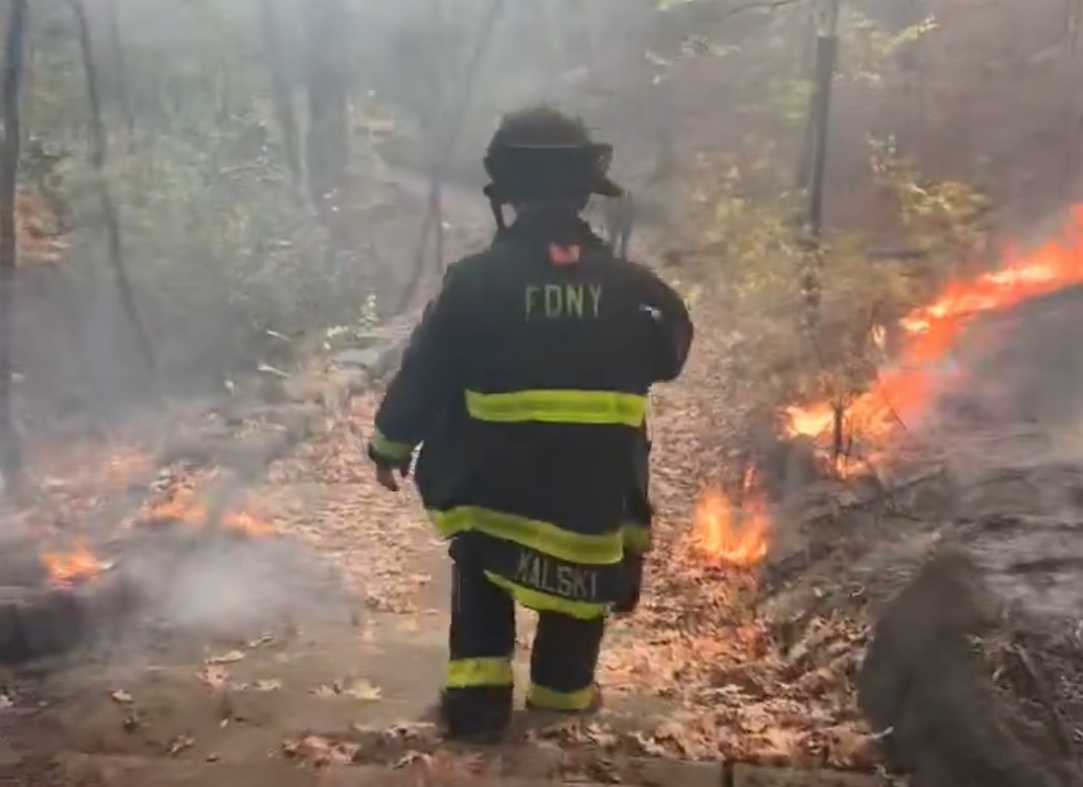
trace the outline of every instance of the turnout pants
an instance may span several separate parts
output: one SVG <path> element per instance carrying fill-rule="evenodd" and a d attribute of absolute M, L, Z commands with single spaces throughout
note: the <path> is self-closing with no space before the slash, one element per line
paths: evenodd
<path fill-rule="evenodd" d="M 450 657 L 442 703 L 445 721 L 452 735 L 473 735 L 501 731 L 510 723 L 513 705 L 513 678 L 512 667 L 516 638 L 516 603 L 509 593 L 489 580 L 480 569 L 456 562 L 453 568 L 452 609 L 449 642 Z M 531 656 L 527 706 L 537 709 L 570 712 L 590 710 L 596 701 L 595 674 L 605 627 L 604 616 L 586 621 L 546 610 L 540 613 Z"/>

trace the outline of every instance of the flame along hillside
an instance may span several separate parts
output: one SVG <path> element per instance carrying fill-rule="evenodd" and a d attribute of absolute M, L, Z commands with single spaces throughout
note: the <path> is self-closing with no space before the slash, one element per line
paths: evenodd
<path fill-rule="evenodd" d="M 148 501 L 128 525 L 142 527 L 179 523 L 199 529 L 216 527 L 223 531 L 247 537 L 264 537 L 276 533 L 274 525 L 246 509 L 228 511 L 217 517 L 212 516 L 210 507 L 198 497 L 194 489 L 188 486 L 179 486 L 168 490 L 160 499 Z M 44 551 L 41 555 L 41 561 L 47 573 L 49 585 L 58 588 L 68 588 L 96 577 L 110 567 L 110 563 L 99 558 L 85 539 L 79 539 L 72 549 Z"/>
<path fill-rule="evenodd" d="M 887 458 L 903 432 L 901 421 L 922 416 L 951 387 L 960 383 L 958 370 L 946 369 L 951 352 L 957 346 L 967 325 L 979 314 L 1006 310 L 1022 303 L 1083 282 L 1083 206 L 1075 206 L 1060 234 L 1029 250 L 1009 253 L 1000 269 L 971 279 L 950 281 L 932 303 L 915 309 L 899 322 L 903 338 L 897 358 L 889 367 L 883 368 L 868 389 L 851 403 L 845 414 L 846 431 L 861 448 L 863 457 L 842 457 L 835 472 L 844 479 L 865 471 Z M 765 500 L 752 472 L 744 478 L 741 506 L 716 489 L 707 491 L 698 503 L 694 517 L 694 541 L 699 552 L 713 562 L 744 568 L 761 562 L 768 554 L 771 522 Z M 834 417 L 831 402 L 824 401 L 784 408 L 787 436 L 811 438 L 824 456 L 829 455 Z"/>

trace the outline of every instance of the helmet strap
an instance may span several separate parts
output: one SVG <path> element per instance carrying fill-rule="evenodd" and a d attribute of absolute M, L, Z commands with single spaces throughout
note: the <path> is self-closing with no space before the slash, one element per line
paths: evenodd
<path fill-rule="evenodd" d="M 494 184 L 489 184 L 482 191 L 488 199 L 497 229 L 502 230 L 506 229 L 506 223 L 503 210 L 503 203 Z"/>

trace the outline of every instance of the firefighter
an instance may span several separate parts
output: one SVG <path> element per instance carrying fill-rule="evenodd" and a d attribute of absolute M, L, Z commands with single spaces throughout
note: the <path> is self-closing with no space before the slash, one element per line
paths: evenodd
<path fill-rule="evenodd" d="M 531 656 L 528 708 L 583 714 L 601 703 L 595 673 L 607 615 L 635 610 L 642 585 L 643 556 L 650 547 L 650 512 L 647 498 L 645 422 L 648 390 L 653 383 L 676 379 L 684 366 L 694 331 L 682 298 L 646 268 L 618 259 L 580 216 L 592 193 L 617 198 L 623 191 L 607 177 L 612 146 L 593 142 L 583 122 L 542 106 L 507 115 L 494 135 L 484 161 L 491 183 L 485 189 L 499 228 L 490 247 L 451 266 L 415 330 L 378 411 L 368 451 L 381 484 L 394 492 L 410 471 L 412 452 L 421 445 L 414 475 L 423 502 L 438 532 L 449 541 L 453 575 L 448 667 L 440 700 L 441 720 L 448 738 L 477 741 L 498 741 L 512 720 L 516 601 L 540 614 Z M 504 211 L 510 205 L 515 220 L 506 226 Z"/>

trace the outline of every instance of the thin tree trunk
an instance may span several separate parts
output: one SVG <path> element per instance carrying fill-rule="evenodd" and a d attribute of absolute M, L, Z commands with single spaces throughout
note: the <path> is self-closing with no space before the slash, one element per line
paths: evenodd
<path fill-rule="evenodd" d="M 457 147 L 478 80 L 479 72 L 504 5 L 504 0 L 491 0 L 476 43 L 458 91 L 450 104 L 447 125 L 441 124 L 441 137 L 437 146 L 439 161 L 446 161 Z M 395 313 L 401 313 L 412 303 L 424 280 L 425 266 L 425 250 L 435 223 L 441 220 L 436 211 L 438 204 L 431 201 L 423 217 L 413 256 L 413 267 L 411 275 L 396 305 Z"/>
<path fill-rule="evenodd" d="M 96 182 L 107 237 L 108 253 L 113 279 L 119 295 L 122 308 L 138 343 L 138 350 L 152 382 L 157 371 L 157 363 L 153 347 L 137 306 L 132 285 L 124 262 L 118 212 L 110 191 L 106 172 L 108 141 L 106 126 L 103 120 L 93 48 L 86 11 L 82 0 L 70 0 L 76 19 L 80 46 L 86 81 L 87 93 L 91 119 L 91 142 L 90 163 L 96 174 Z"/>
<path fill-rule="evenodd" d="M 300 148 L 300 132 L 283 59 L 284 45 L 281 27 L 275 0 L 261 0 L 260 14 L 268 67 L 270 74 L 275 115 L 282 138 L 285 162 L 291 176 L 293 184 L 298 195 L 303 192 L 304 174 Z"/>
<path fill-rule="evenodd" d="M 307 87 L 309 118 L 306 143 L 306 157 L 310 194 L 314 205 L 323 212 L 329 199 L 335 197 L 347 181 L 350 161 L 349 120 L 350 81 L 348 71 L 349 22 L 350 14 L 344 0 L 304 0 L 301 11 L 306 21 L 307 33 Z"/>
<path fill-rule="evenodd" d="M 438 68 L 433 75 L 433 101 L 430 109 L 428 151 L 430 175 L 430 203 L 428 207 L 435 217 L 435 268 L 442 274 L 446 266 L 445 253 L 445 239 L 442 198 L 446 164 L 439 149 L 439 141 L 445 134 L 444 126 L 447 113 L 448 86 L 443 70 Z M 432 0 L 432 22 L 439 41 L 446 42 L 449 17 L 444 0 Z M 437 57 L 447 57 L 447 52 L 445 47 L 441 47 Z"/>
<path fill-rule="evenodd" d="M 134 146 L 136 129 L 134 116 L 128 96 L 127 81 L 126 59 L 123 40 L 120 29 L 116 0 L 105 0 L 104 5 L 107 19 L 110 51 L 112 55 L 112 63 L 117 102 L 124 121 L 129 151 Z"/>
<path fill-rule="evenodd" d="M 801 53 L 800 64 L 802 78 L 810 88 L 809 93 L 809 103 L 796 174 L 795 185 L 800 192 L 808 189 L 815 141 L 816 112 L 818 104 L 818 97 L 816 93 L 816 44 L 818 40 L 816 18 L 815 13 L 809 13 L 808 27 Z"/>
<path fill-rule="evenodd" d="M 3 145 L 0 151 L 0 471 L 10 487 L 18 487 L 22 469 L 22 445 L 13 410 L 14 346 L 13 339 L 17 250 L 15 204 L 20 143 L 20 95 L 24 66 L 24 52 L 28 0 L 11 0 L 5 49 L 2 85 L 0 89 L 3 117 Z"/>
<path fill-rule="evenodd" d="M 823 253 L 821 246 L 829 123 L 834 76 L 837 59 L 837 29 L 840 0 L 822 0 L 821 14 L 818 24 L 816 44 L 815 104 L 807 200 L 806 230 L 809 247 L 807 251 L 801 283 L 805 309 L 805 326 L 821 366 L 825 364 L 820 348 Z M 842 400 L 833 396 L 833 460 L 837 463 L 842 455 L 843 445 L 845 406 Z"/>

